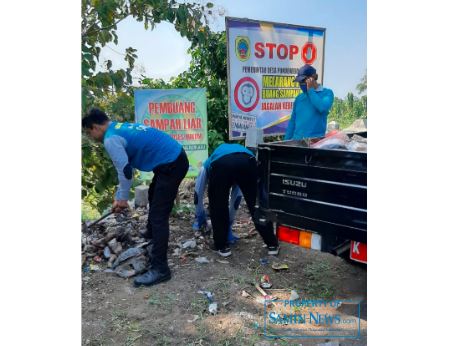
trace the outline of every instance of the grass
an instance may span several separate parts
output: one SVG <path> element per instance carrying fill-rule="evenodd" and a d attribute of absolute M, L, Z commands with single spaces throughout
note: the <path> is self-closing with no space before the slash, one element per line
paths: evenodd
<path fill-rule="evenodd" d="M 123 311 L 114 310 L 111 319 L 112 328 L 116 334 L 120 335 L 122 334 L 126 334 L 126 338 L 123 344 L 127 346 L 132 346 L 136 345 L 137 340 L 139 340 L 144 334 L 139 323 L 130 321 L 127 317 L 127 313 Z"/>
<path fill-rule="evenodd" d="M 203 317 L 203 313 L 204 311 L 207 307 L 208 303 L 207 299 L 202 296 L 197 296 L 192 299 L 190 303 L 189 309 L 191 313 L 195 315 L 199 315 L 200 319 Z"/>
<path fill-rule="evenodd" d="M 303 270 L 304 274 L 307 279 L 304 289 L 309 298 L 315 298 L 329 300 L 333 299 L 335 294 L 335 290 L 332 284 L 326 279 L 332 275 L 331 271 L 332 271 L 331 267 L 329 263 L 321 260 L 322 261 L 316 261 L 312 263 L 307 265 Z"/>
<path fill-rule="evenodd" d="M 174 304 L 175 306 L 176 298 L 171 294 L 161 295 L 157 292 L 155 291 L 151 291 L 151 295 L 148 301 L 149 304 L 153 306 L 158 308 L 158 310 L 164 311 L 168 313 L 172 311 Z"/>

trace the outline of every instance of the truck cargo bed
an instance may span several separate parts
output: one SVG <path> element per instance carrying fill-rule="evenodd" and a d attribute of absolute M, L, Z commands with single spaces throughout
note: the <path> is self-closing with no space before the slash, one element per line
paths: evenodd
<path fill-rule="evenodd" d="M 305 141 L 285 141 L 261 144 L 258 148 L 258 159 L 260 163 L 260 185 L 258 199 L 259 203 L 256 216 L 260 221 L 265 219 L 294 227 L 319 233 L 326 236 L 358 241 L 366 243 L 367 239 L 367 153 L 342 150 L 313 149 L 308 147 Z"/>

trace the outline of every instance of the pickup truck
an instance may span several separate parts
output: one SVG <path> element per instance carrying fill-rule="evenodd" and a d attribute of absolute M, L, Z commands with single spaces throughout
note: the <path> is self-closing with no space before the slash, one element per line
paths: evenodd
<path fill-rule="evenodd" d="M 258 222 L 272 222 L 276 224 L 276 232 L 279 240 L 305 247 L 341 255 L 349 251 L 351 260 L 367 263 L 367 153 L 344 150 L 312 149 L 303 141 L 283 141 L 262 144 L 258 145 L 259 176 L 258 203 L 255 216 Z"/>

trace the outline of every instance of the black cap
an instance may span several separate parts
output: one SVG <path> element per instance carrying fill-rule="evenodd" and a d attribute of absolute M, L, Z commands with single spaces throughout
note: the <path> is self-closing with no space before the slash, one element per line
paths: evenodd
<path fill-rule="evenodd" d="M 299 69 L 296 77 L 294 80 L 294 81 L 299 83 L 303 81 L 308 77 L 310 77 L 316 74 L 316 69 L 310 65 L 307 64 L 305 65 Z"/>

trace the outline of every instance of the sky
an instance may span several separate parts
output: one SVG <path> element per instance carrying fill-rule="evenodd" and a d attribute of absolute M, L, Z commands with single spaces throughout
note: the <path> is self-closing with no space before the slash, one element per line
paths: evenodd
<path fill-rule="evenodd" d="M 366 70 L 367 66 L 367 9 L 366 0 L 215 0 L 211 2 L 215 5 L 213 12 L 223 15 L 213 17 L 210 26 L 213 31 L 225 31 L 225 16 L 235 17 L 326 28 L 325 62 L 324 67 L 325 73 L 324 86 L 332 89 L 337 97 L 344 98 L 349 91 L 357 94 L 356 87 Z M 173 25 L 165 22 L 158 24 L 152 31 L 144 29 L 144 25 L 129 17 L 118 24 L 118 32 L 119 40 L 118 45 L 111 43 L 103 48 L 100 55 L 100 63 L 110 58 L 113 62 L 113 68 L 126 67 L 127 63 L 123 60 L 125 48 L 130 47 L 136 48 L 138 57 L 133 75 L 138 77 L 142 74 L 150 77 L 168 79 L 186 70 L 189 66 L 190 56 L 187 51 L 190 45 L 187 39 L 181 37 L 175 30 Z"/>

